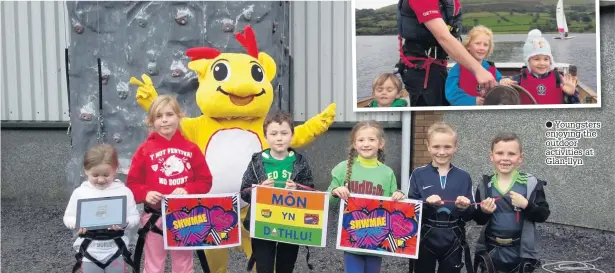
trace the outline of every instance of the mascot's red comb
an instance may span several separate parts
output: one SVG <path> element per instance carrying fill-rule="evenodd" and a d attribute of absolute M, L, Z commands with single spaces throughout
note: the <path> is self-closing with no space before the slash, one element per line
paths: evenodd
<path fill-rule="evenodd" d="M 236 33 L 235 36 L 239 43 L 243 45 L 246 49 L 248 53 L 248 55 L 250 55 L 255 58 L 258 59 L 258 49 L 256 40 L 254 32 L 250 25 L 246 25 L 244 28 L 244 33 L 243 35 L 239 32 Z"/>
<path fill-rule="evenodd" d="M 247 51 L 249 55 L 257 59 L 258 59 L 258 49 L 256 40 L 254 32 L 250 25 L 246 25 L 244 28 L 244 34 L 237 32 L 235 36 L 237 40 Z M 215 48 L 205 47 L 197 47 L 195 48 L 191 48 L 186 51 L 186 55 L 190 57 L 192 61 L 202 59 L 211 59 L 215 58 L 221 54 L 221 52 Z"/>
<path fill-rule="evenodd" d="M 195 48 L 191 48 L 186 51 L 186 55 L 190 57 L 192 61 L 202 59 L 211 59 L 215 58 L 221 54 L 221 52 L 214 48 L 204 47 L 197 47 Z"/>

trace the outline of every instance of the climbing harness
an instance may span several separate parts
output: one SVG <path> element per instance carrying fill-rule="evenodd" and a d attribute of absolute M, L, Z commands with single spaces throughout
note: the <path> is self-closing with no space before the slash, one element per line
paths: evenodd
<path fill-rule="evenodd" d="M 474 273 L 497 273 L 495 266 L 492 260 L 487 251 L 483 251 L 476 253 L 475 258 Z M 540 261 L 536 261 L 529 259 L 524 259 L 513 269 L 508 273 L 531 273 L 535 271 L 540 265 Z M 512 245 L 504 245 L 507 246 L 512 246 L 519 243 L 513 242 Z"/>
<path fill-rule="evenodd" d="M 156 222 L 161 216 L 161 212 L 153 209 L 147 205 L 143 207 L 145 213 L 150 213 L 151 215 L 148 221 L 144 225 L 143 227 L 139 228 L 138 233 L 138 239 L 135 248 L 134 256 L 135 266 L 135 272 L 140 272 L 140 264 L 146 237 L 147 233 L 151 231 L 160 235 L 160 236 L 164 236 L 162 230 L 156 226 Z"/>
<path fill-rule="evenodd" d="M 404 55 L 402 34 L 400 30 L 399 36 L 398 34 L 399 46 L 400 62 L 407 67 L 411 69 L 419 68 L 420 69 L 425 70 L 424 86 L 422 87 L 426 90 L 428 81 L 430 69 L 432 64 L 435 64 L 446 68 L 448 64 L 447 59 L 438 59 L 438 48 L 443 49 L 438 45 L 430 46 L 425 52 L 425 57 L 408 56 Z M 462 41 L 461 35 L 457 35 L 460 31 L 460 27 L 456 24 L 453 18 L 458 16 L 459 15 L 451 15 L 454 17 L 450 19 L 447 14 L 444 19 L 447 24 L 448 29 L 450 33 L 457 37 L 457 40 Z M 447 8 L 448 4 L 445 0 L 439 0 L 439 6 L 440 10 Z M 420 67 L 416 64 L 412 63 L 414 61 L 423 61 L 424 63 Z M 400 64 L 396 65 L 398 71 L 403 75 Z M 401 8 L 401 0 L 398 4 L 398 8 Z M 433 52 L 433 56 L 431 56 L 432 50 Z M 398 22 L 400 25 L 402 22 Z"/>
<path fill-rule="evenodd" d="M 398 35 L 399 44 L 400 60 L 406 67 L 414 69 L 420 66 L 417 65 L 411 62 L 414 61 L 424 61 L 424 62 L 420 69 L 425 70 L 424 84 L 423 88 L 427 88 L 427 86 L 431 65 L 435 64 L 446 68 L 448 63 L 446 59 L 441 60 L 437 59 L 437 51 L 438 47 L 431 47 L 425 52 L 427 57 L 422 57 L 408 56 L 404 55 L 403 48 L 403 43 L 401 35 Z M 433 48 L 435 48 L 434 52 L 434 56 L 432 58 L 431 53 Z"/>
<path fill-rule="evenodd" d="M 137 242 L 135 247 L 134 258 L 134 264 L 135 272 L 140 272 L 141 259 L 143 252 L 144 247 L 147 234 L 151 231 L 161 236 L 163 236 L 162 230 L 156 226 L 157 220 L 162 216 L 160 211 L 152 208 L 146 205 L 144 208 L 144 213 L 150 213 L 151 215 L 147 222 L 138 231 L 138 237 Z M 210 271 L 206 257 L 203 250 L 197 250 L 196 252 L 201 265 L 202 269 L 204 273 L 210 273 Z"/>
<path fill-rule="evenodd" d="M 83 258 L 84 257 L 91 261 L 103 270 L 119 257 L 122 256 L 127 265 L 134 269 L 135 265 L 131 258 L 131 254 L 125 243 L 122 239 L 124 232 L 123 230 L 118 231 L 108 230 L 95 230 L 91 231 L 88 231 L 84 234 L 80 234 L 79 237 L 84 238 L 81 244 L 78 252 L 75 256 L 77 261 L 73 268 L 72 272 L 74 273 L 78 272 L 81 267 Z M 90 244 L 94 241 L 103 241 L 105 240 L 113 240 L 118 247 L 118 250 L 108 259 L 106 263 L 103 263 L 91 256 L 87 251 Z"/>
<path fill-rule="evenodd" d="M 463 254 L 463 258 L 465 265 L 467 273 L 474 273 L 476 270 L 472 271 L 472 262 L 469 244 L 467 242 L 465 233 L 461 230 L 460 225 L 464 225 L 463 221 L 459 219 L 450 221 L 446 221 L 429 219 L 423 219 L 426 221 L 422 224 L 422 228 L 426 230 L 423 233 L 426 235 L 421 237 L 421 242 L 430 236 L 426 236 L 430 231 L 432 229 L 448 229 L 455 234 L 457 238 L 449 250 L 445 253 L 441 259 L 437 259 L 441 261 L 445 260 L 458 250 L 460 248 L 462 248 Z M 409 272 L 413 272 L 414 268 L 414 262 L 417 260 L 411 260 L 409 264 Z M 463 267 L 463 264 L 460 265 Z"/>

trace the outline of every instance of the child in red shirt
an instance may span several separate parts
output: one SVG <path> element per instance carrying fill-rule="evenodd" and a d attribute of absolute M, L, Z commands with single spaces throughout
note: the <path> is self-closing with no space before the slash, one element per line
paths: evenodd
<path fill-rule="evenodd" d="M 161 202 L 165 195 L 174 194 L 205 194 L 210 191 L 212 183 L 212 176 L 204 157 L 198 146 L 185 138 L 179 129 L 180 119 L 184 116 L 177 100 L 169 95 L 161 95 L 154 100 L 149 110 L 146 123 L 153 131 L 135 152 L 127 178 L 127 186 L 133 193 L 137 204 L 144 203 L 144 212 L 141 217 L 142 227 L 139 231 L 139 238 L 135 251 L 136 272 L 139 272 L 139 263 L 144 244 L 145 259 L 144 264 L 144 272 L 153 273 L 164 273 L 166 258 L 162 235 Z M 186 250 L 170 250 L 172 261 L 172 272 L 193 273 L 193 252 Z M 158 234 L 146 234 L 151 230 Z"/>

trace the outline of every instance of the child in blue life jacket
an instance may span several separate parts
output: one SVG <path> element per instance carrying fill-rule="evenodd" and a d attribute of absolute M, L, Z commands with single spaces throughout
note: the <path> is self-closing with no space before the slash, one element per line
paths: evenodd
<path fill-rule="evenodd" d="M 548 41 L 542 36 L 529 36 L 524 45 L 525 67 L 522 69 L 520 74 L 509 78 L 502 78 L 499 83 L 503 85 L 510 85 L 515 84 L 520 86 L 529 92 L 536 101 L 536 104 L 561 104 L 565 103 L 567 97 L 576 97 L 575 93 L 577 84 L 577 79 L 568 73 L 563 77 L 554 66 L 555 62 Z M 521 95 L 521 104 L 532 104 L 531 99 L 525 95 Z"/>
<path fill-rule="evenodd" d="M 483 91 L 488 91 L 483 89 L 478 84 L 476 78 L 471 71 L 458 63 L 456 63 L 451 69 L 446 80 L 445 90 L 446 98 L 453 106 L 465 106 L 484 105 Z M 463 43 L 466 48 L 469 52 L 477 61 L 481 62 L 482 66 L 487 70 L 495 77 L 496 81 L 500 81 L 502 76 L 493 63 L 484 59 L 492 54 L 494 47 L 493 33 L 490 29 L 481 25 L 477 25 L 469 31 L 467 39 Z"/>

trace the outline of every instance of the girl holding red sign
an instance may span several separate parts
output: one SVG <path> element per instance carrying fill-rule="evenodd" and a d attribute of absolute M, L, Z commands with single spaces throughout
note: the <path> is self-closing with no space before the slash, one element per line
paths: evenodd
<path fill-rule="evenodd" d="M 351 193 L 364 194 L 392 197 L 393 200 L 403 200 L 405 196 L 402 191 L 398 190 L 396 177 L 392 169 L 384 164 L 384 148 L 385 142 L 383 129 L 377 121 L 363 121 L 356 124 L 351 132 L 350 141 L 350 147 L 348 159 L 335 166 L 332 171 L 332 181 L 328 191 L 332 193 L 331 200 L 347 199 Z M 349 252 L 344 252 L 345 272 L 360 273 L 376 273 L 380 272 L 382 260 L 381 256 L 365 254 L 357 254 Z"/>

